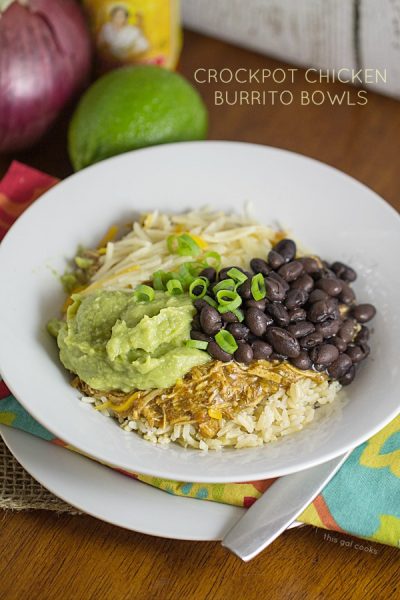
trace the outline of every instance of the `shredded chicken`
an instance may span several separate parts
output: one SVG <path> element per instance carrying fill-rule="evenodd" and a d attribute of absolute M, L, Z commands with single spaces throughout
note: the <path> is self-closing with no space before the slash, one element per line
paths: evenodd
<path fill-rule="evenodd" d="M 169 389 L 139 390 L 128 394 L 116 391 L 104 392 L 92 389 L 76 377 L 73 384 L 85 394 L 100 399 L 107 398 L 107 403 L 103 406 L 119 417 L 128 417 L 134 420 L 144 417 L 151 427 L 164 427 L 177 424 L 198 424 L 200 433 L 205 437 L 215 437 L 220 427 L 220 419 L 232 419 L 235 414 L 246 408 L 257 406 L 261 401 L 281 388 L 288 389 L 291 384 L 305 377 L 309 378 L 320 384 L 327 379 L 327 375 L 311 371 L 301 371 L 289 364 L 259 360 L 247 366 L 233 361 L 228 363 L 216 361 L 194 368 L 181 380 Z"/>

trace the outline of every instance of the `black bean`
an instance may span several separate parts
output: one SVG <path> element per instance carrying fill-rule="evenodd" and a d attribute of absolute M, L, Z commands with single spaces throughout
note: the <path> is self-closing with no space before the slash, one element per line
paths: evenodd
<path fill-rule="evenodd" d="M 302 263 L 298 261 L 294 260 L 285 264 L 279 268 L 278 273 L 285 281 L 290 282 L 294 281 L 303 273 L 304 269 Z"/>
<path fill-rule="evenodd" d="M 339 383 L 343 386 L 349 385 L 354 379 L 355 378 L 356 370 L 354 366 L 351 366 L 345 374 L 339 378 Z"/>
<path fill-rule="evenodd" d="M 367 342 L 359 342 L 358 344 L 360 347 L 364 355 L 362 360 L 364 360 L 370 353 L 370 347 Z"/>
<path fill-rule="evenodd" d="M 341 326 L 337 335 L 347 344 L 351 342 L 353 340 L 355 325 L 355 323 L 353 319 L 346 319 Z"/>
<path fill-rule="evenodd" d="M 346 353 L 342 353 L 328 368 L 328 373 L 331 377 L 335 379 L 339 379 L 351 368 L 352 362 L 350 358 Z"/>
<path fill-rule="evenodd" d="M 322 343 L 323 339 L 322 335 L 317 332 L 313 332 L 302 338 L 300 338 L 300 344 L 301 348 L 306 349 L 310 349 L 319 344 Z"/>
<path fill-rule="evenodd" d="M 343 285 L 342 281 L 336 278 L 329 278 L 323 277 L 316 282 L 315 287 L 324 291 L 330 296 L 338 296 L 342 290 Z"/>
<path fill-rule="evenodd" d="M 303 266 L 305 272 L 308 274 L 316 273 L 320 271 L 320 265 L 318 261 L 314 258 L 310 257 L 302 257 L 298 259 L 297 260 L 301 262 Z"/>
<path fill-rule="evenodd" d="M 315 371 L 321 372 L 326 370 L 326 366 L 322 364 L 316 363 L 312 365 Z"/>
<path fill-rule="evenodd" d="M 280 301 L 284 300 L 285 296 L 285 290 L 283 284 L 278 280 L 269 276 L 265 280 L 265 284 L 267 296 L 268 299 L 272 301 Z"/>
<path fill-rule="evenodd" d="M 207 334 L 212 335 L 216 334 L 220 330 L 222 326 L 222 320 L 220 315 L 217 310 L 209 305 L 204 307 L 201 311 L 200 316 L 200 322 L 202 330 Z"/>
<path fill-rule="evenodd" d="M 356 271 L 343 263 L 337 261 L 332 264 L 331 268 L 335 273 L 338 277 L 347 282 L 355 281 L 357 277 Z"/>
<path fill-rule="evenodd" d="M 305 309 L 301 308 L 296 308 L 290 311 L 289 312 L 290 323 L 296 323 L 300 321 L 304 321 L 306 318 L 306 313 Z"/>
<path fill-rule="evenodd" d="M 283 327 L 289 326 L 290 318 L 288 312 L 284 306 L 280 303 L 269 303 L 266 308 L 266 312 L 271 316 L 278 326 Z"/>
<path fill-rule="evenodd" d="M 209 305 L 206 300 L 205 300 L 201 298 L 194 301 L 194 305 L 197 310 L 198 311 L 200 312 L 204 307 Z"/>
<path fill-rule="evenodd" d="M 309 320 L 315 323 L 321 322 L 330 318 L 336 317 L 338 306 L 337 301 L 330 297 L 318 301 L 313 304 L 308 312 L 308 316 Z"/>
<path fill-rule="evenodd" d="M 209 342 L 213 340 L 213 338 L 212 337 L 205 334 L 204 332 L 195 330 L 191 330 L 190 335 L 191 339 L 197 340 L 200 341 L 204 341 Z"/>
<path fill-rule="evenodd" d="M 335 337 L 330 338 L 330 343 L 331 343 L 337 347 L 340 353 L 345 352 L 347 347 L 347 343 L 341 338 L 337 336 L 333 336 Z"/>
<path fill-rule="evenodd" d="M 257 301 L 252 298 L 248 300 L 247 300 L 244 305 L 245 308 L 257 308 L 260 310 L 264 311 L 266 308 L 267 304 L 267 300 L 265 299 L 259 300 Z"/>
<path fill-rule="evenodd" d="M 238 342 L 238 347 L 234 354 L 234 358 L 237 362 L 241 362 L 246 364 L 250 363 L 253 359 L 253 352 L 252 347 L 248 344 L 244 342 Z"/>
<path fill-rule="evenodd" d="M 362 361 L 366 356 L 361 347 L 357 345 L 350 344 L 347 348 L 346 353 L 351 359 L 354 365 Z"/>
<path fill-rule="evenodd" d="M 192 328 L 195 330 L 201 330 L 201 327 L 200 318 L 199 314 L 196 314 L 193 319 L 192 322 Z"/>
<path fill-rule="evenodd" d="M 232 268 L 234 267 L 230 266 L 227 266 L 229 267 L 222 268 L 218 273 L 218 279 L 219 281 L 230 278 L 230 276 L 226 273 Z"/>
<path fill-rule="evenodd" d="M 269 327 L 266 333 L 266 337 L 267 341 L 271 344 L 273 348 L 276 353 L 284 355 L 288 357 L 293 358 L 300 354 L 300 348 L 298 340 L 291 334 L 287 330 L 277 327 Z"/>
<path fill-rule="evenodd" d="M 323 365 L 326 367 L 331 364 L 338 359 L 339 355 L 339 351 L 335 345 L 329 344 L 321 344 L 311 349 L 310 353 L 310 357 L 313 362 L 318 365 Z"/>
<path fill-rule="evenodd" d="M 356 334 L 355 342 L 359 343 L 363 342 L 367 342 L 369 338 L 370 333 L 368 327 L 363 325 L 357 335 Z"/>
<path fill-rule="evenodd" d="M 320 332 L 324 338 L 330 338 L 337 334 L 343 322 L 339 319 L 329 319 L 325 321 L 316 325 L 316 331 Z"/>
<path fill-rule="evenodd" d="M 353 304 L 356 298 L 355 294 L 353 290 L 346 282 L 342 282 L 342 290 L 339 295 L 338 297 L 340 301 L 347 305 Z"/>
<path fill-rule="evenodd" d="M 273 269 L 277 269 L 282 265 L 284 264 L 285 260 L 279 253 L 274 250 L 271 250 L 268 255 L 268 262 L 269 266 Z"/>
<path fill-rule="evenodd" d="M 266 276 L 271 270 L 266 261 L 260 258 L 253 258 L 250 262 L 250 266 L 254 273 L 258 274 L 259 273 L 260 273 Z"/>
<path fill-rule="evenodd" d="M 294 309 L 301 306 L 306 302 L 308 298 L 308 293 L 301 289 L 290 289 L 287 293 L 286 297 L 285 302 L 286 307 L 290 310 Z"/>
<path fill-rule="evenodd" d="M 253 334 L 259 337 L 263 335 L 267 328 L 269 320 L 266 314 L 261 310 L 257 308 L 250 308 L 245 311 L 245 323 Z"/>
<path fill-rule="evenodd" d="M 232 323 L 228 325 L 226 329 L 230 332 L 235 339 L 245 341 L 248 339 L 249 335 L 249 328 L 245 325 L 242 323 Z"/>
<path fill-rule="evenodd" d="M 300 321 L 300 322 L 292 324 L 288 326 L 288 330 L 293 336 L 297 338 L 301 338 L 310 334 L 315 331 L 315 326 L 311 322 L 305 321 Z"/>
<path fill-rule="evenodd" d="M 286 360 L 287 360 L 287 356 L 274 352 L 270 355 L 269 360 L 273 361 L 277 361 L 282 362 Z"/>
<path fill-rule="evenodd" d="M 320 289 L 315 289 L 310 293 L 309 298 L 309 302 L 312 303 L 317 302 L 317 301 L 326 299 L 329 295 L 324 291 Z"/>
<path fill-rule="evenodd" d="M 274 279 L 279 282 L 282 286 L 285 292 L 286 293 L 290 288 L 290 287 L 289 283 L 284 280 L 277 272 L 273 271 L 271 271 L 269 275 L 270 278 Z"/>
<path fill-rule="evenodd" d="M 291 364 L 297 368 L 303 370 L 307 370 L 311 368 L 312 364 L 312 362 L 307 352 L 303 350 L 298 356 L 290 359 Z"/>
<path fill-rule="evenodd" d="M 196 297 L 201 295 L 202 291 L 203 291 L 203 287 L 199 285 L 200 286 L 195 286 L 193 289 L 193 293 Z"/>
<path fill-rule="evenodd" d="M 314 276 L 318 281 L 320 278 L 324 278 L 337 279 L 337 277 L 335 273 L 329 268 L 329 264 L 327 262 L 323 261 L 323 267 L 319 274 L 315 274 Z"/>
<path fill-rule="evenodd" d="M 250 299 L 252 298 L 251 287 L 251 280 L 247 279 L 244 283 L 237 287 L 237 291 L 242 298 L 245 299 Z"/>
<path fill-rule="evenodd" d="M 212 267 L 207 267 L 200 272 L 199 276 L 206 277 L 210 282 L 214 282 L 216 278 L 216 270 Z"/>
<path fill-rule="evenodd" d="M 256 360 L 265 360 L 269 358 L 272 352 L 272 349 L 271 345 L 261 340 L 254 340 L 251 346 L 253 351 L 253 358 Z"/>
<path fill-rule="evenodd" d="M 280 254 L 284 259 L 285 262 L 289 262 L 295 258 L 296 254 L 296 245 L 294 241 L 290 239 L 283 239 L 274 246 L 274 250 Z"/>
<path fill-rule="evenodd" d="M 311 276 L 307 274 L 303 274 L 291 284 L 292 289 L 299 289 L 303 290 L 308 293 L 310 293 L 313 289 L 314 285 L 314 281 Z"/>
<path fill-rule="evenodd" d="M 214 358 L 223 362 L 230 362 L 233 357 L 230 353 L 225 352 L 214 340 L 208 343 L 207 352 Z"/>
<path fill-rule="evenodd" d="M 337 304 L 335 308 L 333 309 L 332 313 L 329 318 L 334 319 L 340 319 L 342 320 L 346 318 L 347 314 L 347 306 L 342 304 Z M 345 307 L 345 310 L 342 310 L 343 307 Z"/>
<path fill-rule="evenodd" d="M 238 318 L 233 312 L 229 311 L 228 312 L 221 314 L 221 318 L 224 323 L 233 323 L 238 322 Z"/>
<path fill-rule="evenodd" d="M 366 304 L 359 304 L 352 310 L 352 314 L 356 320 L 360 323 L 365 323 L 371 320 L 376 314 L 376 308 L 371 304 L 364 303 Z"/>

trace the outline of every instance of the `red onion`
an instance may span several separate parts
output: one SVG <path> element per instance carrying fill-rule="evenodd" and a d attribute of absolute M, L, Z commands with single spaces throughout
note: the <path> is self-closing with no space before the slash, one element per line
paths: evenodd
<path fill-rule="evenodd" d="M 34 144 L 46 131 L 65 105 L 87 80 L 91 62 L 91 49 L 90 38 L 82 11 L 74 0 L 13 0 L 0 0 L 0 11 L 2 5 L 8 7 L 0 13 L 0 152 L 20 150 Z"/>

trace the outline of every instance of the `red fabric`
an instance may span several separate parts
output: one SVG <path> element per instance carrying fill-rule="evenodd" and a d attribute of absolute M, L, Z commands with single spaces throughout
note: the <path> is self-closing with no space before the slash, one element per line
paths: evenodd
<path fill-rule="evenodd" d="M 5 398 L 12 394 L 11 393 L 10 391 L 4 382 L 5 381 L 0 380 L 0 400 Z"/>
<path fill-rule="evenodd" d="M 256 502 L 256 498 L 252 497 L 245 496 L 243 499 L 243 507 L 245 508 L 249 508 Z"/>
<path fill-rule="evenodd" d="M 31 167 L 22 164 L 17 161 L 13 161 L 4 177 L 0 182 L 0 240 L 4 237 L 8 230 L 11 226 L 30 204 L 42 194 L 58 182 L 58 179 L 49 175 L 43 173 Z"/>

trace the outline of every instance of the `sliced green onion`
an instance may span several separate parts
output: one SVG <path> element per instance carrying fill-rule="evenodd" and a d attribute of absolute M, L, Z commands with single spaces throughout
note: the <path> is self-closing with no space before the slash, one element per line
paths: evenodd
<path fill-rule="evenodd" d="M 134 299 L 138 302 L 150 302 L 154 300 L 155 294 L 154 290 L 152 287 L 143 284 L 138 286 L 134 292 Z"/>
<path fill-rule="evenodd" d="M 234 337 L 226 330 L 220 330 L 215 336 L 215 342 L 219 345 L 221 349 L 230 354 L 233 354 L 237 350 L 238 346 Z"/>
<path fill-rule="evenodd" d="M 236 316 L 239 322 L 243 322 L 244 318 L 244 315 L 242 310 L 238 309 L 233 309 L 231 312 Z"/>
<path fill-rule="evenodd" d="M 201 253 L 201 249 L 191 236 L 187 234 L 183 234 L 179 236 L 175 235 L 168 236 L 167 241 L 167 245 L 169 252 L 173 254 L 177 254 L 181 256 L 197 256 Z"/>
<path fill-rule="evenodd" d="M 153 285 L 154 289 L 160 291 L 164 290 L 164 282 L 165 272 L 161 270 L 160 270 L 153 273 Z"/>
<path fill-rule="evenodd" d="M 225 305 L 219 305 L 217 308 L 217 309 L 220 314 L 224 314 L 229 312 L 233 312 L 234 309 L 235 311 L 235 305 L 232 303 Z"/>
<path fill-rule="evenodd" d="M 235 291 L 238 291 L 241 286 L 242 286 L 244 282 L 237 282 L 235 285 Z"/>
<path fill-rule="evenodd" d="M 168 236 L 166 241 L 167 245 L 167 247 L 170 253 L 173 254 L 177 253 L 178 249 L 178 236 L 174 235 L 169 235 L 171 236 Z"/>
<path fill-rule="evenodd" d="M 197 277 L 201 271 L 205 268 L 205 266 L 202 262 L 192 261 L 193 262 L 186 263 L 188 266 L 189 271 L 193 277 Z"/>
<path fill-rule="evenodd" d="M 194 281 L 194 279 L 198 278 L 200 273 L 204 268 L 203 263 L 193 262 L 187 262 L 189 263 L 184 263 L 180 266 L 179 273 L 179 278 L 182 282 L 184 284 L 185 288 L 189 288 L 190 284 Z"/>
<path fill-rule="evenodd" d="M 182 263 L 184 264 L 180 265 L 179 272 L 179 279 L 182 283 L 185 289 L 186 288 L 187 289 L 190 285 L 194 278 L 189 267 L 190 263 Z"/>
<path fill-rule="evenodd" d="M 266 291 L 264 279 L 263 275 L 260 273 L 252 277 L 251 286 L 251 291 L 253 298 L 257 301 L 263 299 L 266 295 Z"/>
<path fill-rule="evenodd" d="M 214 294 L 221 290 L 231 290 L 233 291 L 235 287 L 235 283 L 233 279 L 226 279 L 222 280 L 213 286 L 213 290 Z"/>
<path fill-rule="evenodd" d="M 208 342 L 206 341 L 195 340 L 189 339 L 191 340 L 186 340 L 185 345 L 189 347 L 196 348 L 202 350 L 203 350 L 207 349 L 208 345 Z"/>
<path fill-rule="evenodd" d="M 92 259 L 84 257 L 78 256 L 75 257 L 75 262 L 78 267 L 82 269 L 87 269 L 91 266 L 92 266 L 94 262 Z"/>
<path fill-rule="evenodd" d="M 219 290 L 216 295 L 219 304 L 218 311 L 222 314 L 234 310 L 240 306 L 242 302 L 242 300 L 238 293 L 230 290 Z"/>
<path fill-rule="evenodd" d="M 190 284 L 189 289 L 189 294 L 192 299 L 199 299 L 205 296 L 207 291 L 208 286 L 205 280 L 205 278 L 197 278 Z M 202 288 L 199 294 L 195 293 L 195 289 L 198 287 Z"/>
<path fill-rule="evenodd" d="M 207 295 L 206 294 L 203 298 L 208 304 L 214 308 L 217 308 L 218 304 L 217 303 L 214 299 Z"/>
<path fill-rule="evenodd" d="M 201 253 L 201 249 L 191 236 L 187 234 L 182 234 L 178 239 L 178 243 L 179 247 L 178 250 L 178 254 L 182 255 L 197 256 Z"/>
<path fill-rule="evenodd" d="M 235 281 L 240 284 L 244 283 L 248 278 L 245 274 L 238 269 L 234 267 L 227 271 L 227 275 Z"/>
<path fill-rule="evenodd" d="M 226 305 L 232 303 L 232 301 L 238 301 L 238 303 L 236 307 L 235 308 L 241 304 L 242 300 L 238 293 L 234 291 L 226 289 L 223 289 L 218 291 L 216 295 L 218 302 L 222 305 Z"/>
<path fill-rule="evenodd" d="M 221 258 L 220 254 L 214 251 L 209 251 L 205 253 L 204 252 L 203 257 L 202 257 L 204 261 L 206 266 L 210 267 L 210 266 L 215 268 L 218 271 L 221 265 Z M 209 262 L 209 259 L 213 259 L 214 262 L 212 263 Z"/>
<path fill-rule="evenodd" d="M 170 295 L 178 295 L 183 294 L 184 291 L 181 283 L 179 279 L 170 279 L 167 283 L 166 285 L 167 291 Z"/>

